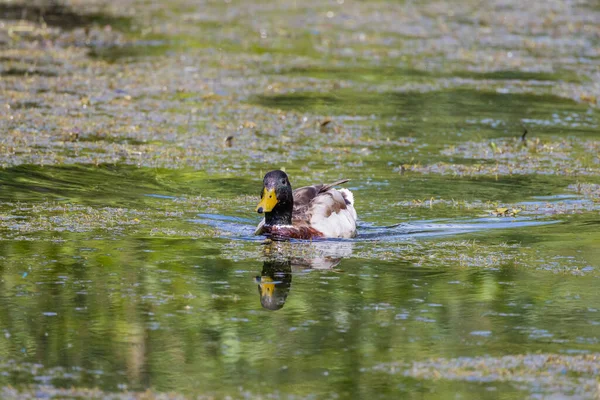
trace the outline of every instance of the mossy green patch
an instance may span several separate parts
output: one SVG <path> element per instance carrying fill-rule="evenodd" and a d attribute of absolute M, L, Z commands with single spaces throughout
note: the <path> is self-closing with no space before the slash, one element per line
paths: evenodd
<path fill-rule="evenodd" d="M 534 94 L 506 94 L 473 90 L 450 90 L 422 92 L 392 92 L 382 93 L 360 92 L 348 90 L 341 90 L 328 93 L 300 93 L 276 95 L 262 95 L 255 98 L 256 103 L 269 107 L 321 114 L 377 115 L 387 117 L 394 116 L 412 118 L 439 118 L 453 116 L 468 118 L 469 116 L 486 114 L 489 118 L 512 116 L 516 122 L 533 114 L 544 114 L 549 116 L 558 111 L 583 111 L 587 109 L 573 101 L 555 96 L 542 96 Z"/>
<path fill-rule="evenodd" d="M 555 81 L 584 82 L 588 79 L 579 76 L 575 73 L 567 71 L 553 73 L 547 72 L 532 72 L 516 70 L 502 70 L 486 72 L 457 70 L 422 70 L 406 67 L 360 65 L 326 66 L 295 66 L 291 68 L 277 71 L 277 73 L 331 80 L 347 80 L 371 83 L 400 84 L 410 82 L 429 82 L 438 78 L 454 78 L 501 80 L 540 81 Z"/>

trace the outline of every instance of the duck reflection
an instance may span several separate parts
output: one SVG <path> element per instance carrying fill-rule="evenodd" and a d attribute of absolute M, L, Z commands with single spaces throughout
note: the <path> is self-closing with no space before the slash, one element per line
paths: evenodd
<path fill-rule="evenodd" d="M 292 276 L 291 261 L 270 260 L 263 262 L 263 268 L 260 277 L 256 276 L 261 305 L 268 310 L 278 310 L 282 308 L 285 303 L 291 287 Z"/>
<path fill-rule="evenodd" d="M 343 258 L 351 256 L 353 243 L 346 241 L 329 241 L 306 243 L 296 243 L 272 241 L 266 243 L 264 250 L 265 260 L 263 264 L 261 275 L 256 277 L 261 304 L 263 308 L 274 311 L 283 308 L 291 289 L 292 278 L 293 272 L 305 271 L 311 269 L 326 270 L 334 268 L 341 262 Z"/>

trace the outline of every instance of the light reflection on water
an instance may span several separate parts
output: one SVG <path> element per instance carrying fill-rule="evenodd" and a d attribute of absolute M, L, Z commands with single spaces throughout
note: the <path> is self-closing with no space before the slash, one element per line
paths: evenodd
<path fill-rule="evenodd" d="M 358 221 L 358 237 L 351 239 L 315 239 L 315 243 L 324 242 L 323 247 L 334 246 L 334 243 L 343 242 L 381 241 L 390 242 L 408 240 L 419 238 L 429 238 L 495 229 L 513 229 L 560 223 L 560 220 L 542 220 L 532 217 L 507 218 L 486 217 L 474 219 L 463 219 L 455 221 L 412 221 L 408 223 L 401 223 L 388 226 L 378 226 L 372 223 Z M 262 240 L 265 236 L 252 236 L 256 227 L 253 220 L 246 218 L 233 217 L 215 214 L 199 214 L 200 219 L 192 219 L 191 222 L 210 226 L 227 233 L 227 237 L 248 240 Z M 303 242 L 297 240 L 291 242 Z"/>

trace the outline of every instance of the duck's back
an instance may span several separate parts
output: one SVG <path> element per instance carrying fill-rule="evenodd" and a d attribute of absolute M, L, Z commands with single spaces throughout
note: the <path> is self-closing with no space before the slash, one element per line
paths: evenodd
<path fill-rule="evenodd" d="M 354 206 L 354 199 L 352 193 L 347 189 L 336 190 L 334 186 L 347 182 L 347 180 L 343 180 L 325 185 L 318 185 L 303 187 L 294 191 L 294 208 L 293 215 L 294 225 L 298 224 L 301 225 L 306 224 L 318 231 L 325 237 L 334 238 L 350 238 L 356 236 L 356 222 L 357 216 Z"/>

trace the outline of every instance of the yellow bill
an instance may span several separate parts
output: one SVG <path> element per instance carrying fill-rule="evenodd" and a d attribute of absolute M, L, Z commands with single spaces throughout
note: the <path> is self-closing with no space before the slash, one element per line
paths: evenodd
<path fill-rule="evenodd" d="M 261 297 L 268 296 L 268 297 L 272 297 L 275 289 L 275 283 L 273 283 L 273 280 L 269 277 L 261 277 L 261 283 L 259 284 Z"/>
<path fill-rule="evenodd" d="M 278 201 L 275 193 L 275 189 L 270 189 L 264 188 L 263 193 L 261 200 L 257 206 L 256 210 L 258 213 L 271 212 L 276 205 Z"/>

